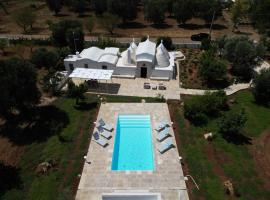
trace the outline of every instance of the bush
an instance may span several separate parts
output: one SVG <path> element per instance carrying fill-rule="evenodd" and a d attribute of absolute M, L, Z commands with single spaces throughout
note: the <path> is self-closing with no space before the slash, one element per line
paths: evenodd
<path fill-rule="evenodd" d="M 224 91 L 216 91 L 218 92 L 208 93 L 204 94 L 206 95 L 200 96 L 195 96 L 185 102 L 184 107 L 184 116 L 194 124 L 197 125 L 205 124 L 207 121 L 207 117 L 215 117 L 219 115 L 221 111 L 227 109 L 227 97 Z"/>
<path fill-rule="evenodd" d="M 254 83 L 253 93 L 254 97 L 257 102 L 265 105 L 270 106 L 270 69 L 266 70 L 262 70 L 259 75 L 256 76 L 253 83 Z"/>
<path fill-rule="evenodd" d="M 233 110 L 224 114 L 221 119 L 219 123 L 219 132 L 223 134 L 226 138 L 226 136 L 230 136 L 233 134 L 239 134 L 239 133 L 243 127 L 244 129 L 245 124 L 247 120 L 246 114 L 244 110 L 241 110 L 240 112 L 237 110 Z"/>

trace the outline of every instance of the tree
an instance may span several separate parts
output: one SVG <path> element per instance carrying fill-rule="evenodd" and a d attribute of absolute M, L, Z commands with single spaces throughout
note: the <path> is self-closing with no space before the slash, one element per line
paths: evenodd
<path fill-rule="evenodd" d="M 163 44 L 167 50 L 172 50 L 173 49 L 173 45 L 171 37 L 165 36 L 161 36 L 163 37 L 158 37 L 157 40 L 157 44 L 158 46 L 161 42 L 162 39 Z"/>
<path fill-rule="evenodd" d="M 166 5 L 167 9 L 167 13 L 168 11 L 170 18 L 174 12 L 174 7 L 175 5 L 174 4 L 176 0 L 169 0 L 165 1 L 167 2 L 167 7 Z"/>
<path fill-rule="evenodd" d="M 255 24 L 255 25 L 259 30 L 261 32 L 267 33 L 267 31 L 269 36 L 270 23 L 269 16 L 270 5 L 270 1 L 268 0 L 254 0 L 249 2 L 251 2 L 251 5 L 249 13 L 251 14 L 251 18 Z"/>
<path fill-rule="evenodd" d="M 163 23 L 165 19 L 166 6 L 166 2 L 163 0 L 145 0 L 144 3 L 144 11 L 145 17 L 148 21 L 152 22 L 157 25 L 159 25 Z"/>
<path fill-rule="evenodd" d="M 187 21 L 193 17 L 192 8 L 192 4 L 191 0 L 177 0 L 173 5 L 173 12 L 176 19 L 178 23 L 184 24 L 185 25 Z"/>
<path fill-rule="evenodd" d="M 8 40 L 3 38 L 0 38 L 0 51 L 1 49 L 3 56 L 5 53 L 5 48 L 6 48 L 8 44 Z"/>
<path fill-rule="evenodd" d="M 48 4 L 49 9 L 55 13 L 55 15 L 59 15 L 57 14 L 61 11 L 62 7 L 62 3 L 61 0 L 46 0 L 47 6 Z"/>
<path fill-rule="evenodd" d="M 137 16 L 137 0 L 124 0 L 126 1 L 120 0 L 108 0 L 108 10 L 109 12 L 118 16 L 122 19 L 123 23 L 127 22 L 125 21 L 134 20 Z"/>
<path fill-rule="evenodd" d="M 22 28 L 23 28 L 24 32 L 26 33 L 30 27 L 30 29 L 32 29 L 34 24 L 36 20 L 36 15 L 33 11 L 33 10 L 29 8 L 30 9 L 23 9 L 16 12 L 13 16 L 14 20 L 15 20 L 16 24 Z"/>
<path fill-rule="evenodd" d="M 48 50 L 44 48 L 40 48 L 33 52 L 33 53 L 31 57 L 31 63 L 32 63 L 37 67 L 39 68 L 44 67 L 48 69 L 56 66 L 57 63 L 59 59 L 59 57 L 57 53 L 52 51 L 48 51 Z"/>
<path fill-rule="evenodd" d="M 85 23 L 86 28 L 90 34 L 91 33 L 92 33 L 93 30 L 95 25 L 95 20 L 97 20 L 93 17 L 88 18 L 86 21 L 86 25 Z"/>
<path fill-rule="evenodd" d="M 76 100 L 76 105 L 78 105 L 80 100 L 84 100 L 85 98 L 84 93 L 87 92 L 87 86 L 84 84 L 80 84 L 79 86 L 75 85 L 71 80 L 68 84 L 68 91 L 67 93 L 68 97 L 75 98 Z"/>
<path fill-rule="evenodd" d="M 73 0 L 73 7 L 74 11 L 78 13 L 79 16 L 82 16 L 84 14 L 86 6 L 86 1 L 84 0 Z"/>
<path fill-rule="evenodd" d="M 67 31 L 71 29 L 72 30 L 76 29 L 77 28 L 81 28 L 82 30 L 82 25 L 79 21 L 73 20 L 64 20 L 57 23 L 52 24 L 50 28 L 52 32 L 52 34 L 51 38 L 54 45 L 59 47 L 63 47 L 68 45 L 68 42 L 66 36 Z"/>
<path fill-rule="evenodd" d="M 231 110 L 223 115 L 220 120 L 218 125 L 219 127 L 219 132 L 223 134 L 223 136 L 228 137 L 234 136 L 232 135 L 234 134 L 239 134 L 239 133 L 244 127 L 247 120 L 246 114 L 244 110 L 241 110 L 240 112 L 237 110 Z"/>
<path fill-rule="evenodd" d="M 6 117 L 13 111 L 16 110 L 21 111 L 26 108 L 32 107 L 38 103 L 41 95 L 37 87 L 37 75 L 36 71 L 31 64 L 25 61 L 18 58 L 12 58 L 5 61 L 0 61 L 0 89 L 1 93 L 0 98 L 0 114 Z"/>
<path fill-rule="evenodd" d="M 215 57 L 208 52 L 206 52 L 202 54 L 200 61 L 199 71 L 200 75 L 207 83 L 207 84 L 212 86 L 215 85 L 219 84 L 222 82 L 226 81 L 227 68 L 225 62 L 221 60 L 216 59 Z"/>
<path fill-rule="evenodd" d="M 99 22 L 103 28 L 107 30 L 112 36 L 113 34 L 115 29 L 118 25 L 120 22 L 120 18 L 117 16 L 109 13 L 105 13 L 104 15 L 103 13 L 103 16 L 99 18 Z"/>
<path fill-rule="evenodd" d="M 95 14 L 98 15 L 103 15 L 103 12 L 104 14 L 107 10 L 107 0 L 92 0 L 92 2 L 94 6 Z"/>
<path fill-rule="evenodd" d="M 270 69 L 266 69 L 268 70 L 264 70 L 260 71 L 260 75 L 259 73 L 255 78 L 253 82 L 254 84 L 253 93 L 254 97 L 257 102 L 265 105 L 270 106 Z"/>
<path fill-rule="evenodd" d="M 76 53 L 76 51 L 80 51 L 79 52 L 83 50 L 84 48 L 84 34 L 82 28 L 78 28 L 80 27 L 73 29 L 71 29 L 67 30 L 66 34 L 67 42 L 68 40 L 68 45 L 72 52 Z"/>
<path fill-rule="evenodd" d="M 241 79 L 245 81 L 248 81 L 252 78 L 253 74 L 253 70 L 255 66 L 256 68 L 258 61 L 258 56 L 263 56 L 261 55 L 261 51 L 258 47 L 257 49 L 255 44 L 250 40 L 246 37 L 225 37 L 224 41 L 222 42 L 224 46 L 220 45 L 224 50 L 224 55 L 232 64 L 232 73 L 239 77 Z"/>

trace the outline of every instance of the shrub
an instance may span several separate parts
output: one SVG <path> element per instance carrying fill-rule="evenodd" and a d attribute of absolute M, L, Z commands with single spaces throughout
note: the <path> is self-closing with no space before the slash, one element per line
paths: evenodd
<path fill-rule="evenodd" d="M 184 114 L 186 118 L 190 120 L 193 124 L 198 125 L 199 125 L 203 124 L 207 122 L 207 117 L 214 117 L 219 115 L 221 111 L 227 109 L 227 97 L 224 91 L 216 91 L 218 92 L 208 93 L 208 91 L 205 95 L 201 96 L 195 96 L 185 102 L 184 107 Z"/>
<path fill-rule="evenodd" d="M 253 83 L 254 83 L 253 93 L 255 100 L 259 103 L 270 106 L 270 69 L 266 70 L 262 70 L 259 75 L 256 76 Z"/>
<path fill-rule="evenodd" d="M 231 136 L 233 134 L 239 134 L 239 133 L 243 127 L 244 129 L 245 124 L 247 120 L 246 114 L 244 110 L 241 110 L 240 112 L 237 110 L 233 110 L 224 114 L 221 119 L 219 123 L 219 132 L 223 134 L 225 137 L 229 135 Z"/>

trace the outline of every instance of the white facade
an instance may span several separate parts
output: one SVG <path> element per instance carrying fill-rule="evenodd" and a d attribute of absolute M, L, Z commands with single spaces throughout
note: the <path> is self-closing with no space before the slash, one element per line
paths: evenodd
<path fill-rule="evenodd" d="M 70 55 L 64 59 L 65 69 L 70 73 L 76 68 L 83 68 L 98 69 L 113 70 L 113 76 L 118 77 L 140 77 L 145 78 L 167 80 L 175 78 L 175 58 L 174 53 L 168 52 L 162 42 L 157 48 L 155 43 L 150 41 L 149 38 L 147 40 L 136 45 L 134 41 L 131 43 L 129 48 L 121 53 L 120 54 L 119 48 L 110 47 L 103 49 L 96 47 L 91 47 L 87 49 L 84 49 L 81 53 L 77 52 L 76 55 Z"/>

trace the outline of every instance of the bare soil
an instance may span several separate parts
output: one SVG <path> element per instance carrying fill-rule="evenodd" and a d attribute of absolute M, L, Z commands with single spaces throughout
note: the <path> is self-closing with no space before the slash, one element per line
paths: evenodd
<path fill-rule="evenodd" d="M 1 161 L 6 165 L 15 167 L 18 166 L 19 163 L 23 154 L 24 154 L 24 147 L 22 146 L 18 146 L 11 142 L 8 138 L 2 137 L 0 135 L 0 161 Z"/>
<path fill-rule="evenodd" d="M 254 140 L 253 139 L 253 144 L 250 148 L 250 150 L 252 154 L 256 164 L 256 170 L 262 180 L 264 180 L 265 185 L 264 185 L 266 189 L 270 190 L 270 130 L 266 131 L 258 138 Z"/>
<path fill-rule="evenodd" d="M 203 20 L 196 18 L 189 20 L 185 26 L 178 24 L 168 13 L 163 25 L 157 27 L 150 22 L 146 21 L 143 12 L 143 7 L 139 6 L 138 16 L 135 20 L 124 25 L 120 25 L 115 32 L 115 36 L 120 37 L 140 37 L 145 35 L 149 35 L 153 37 L 164 36 L 164 35 L 176 38 L 190 38 L 191 35 L 200 32 L 209 32 L 209 24 L 207 25 Z M 29 34 L 49 35 L 50 33 L 48 21 L 55 22 L 66 19 L 76 19 L 85 23 L 88 17 L 95 15 L 92 10 L 88 8 L 83 17 L 79 17 L 67 7 L 63 7 L 59 15 L 60 16 L 54 16 L 52 12 L 48 8 L 44 2 L 39 1 L 34 3 L 36 6 L 35 11 L 38 19 L 34 25 L 34 29 Z M 7 11 L 12 14 L 7 15 L 0 9 L 0 34 L 19 34 L 23 33 L 21 28 L 13 21 L 12 13 L 16 13 L 16 11 L 30 7 L 31 1 L 8 0 Z M 226 12 L 214 22 L 212 35 L 214 39 L 228 33 L 232 32 L 230 17 Z M 244 25 L 239 27 L 239 33 L 253 37 L 254 39 L 258 39 L 258 35 L 251 25 Z M 108 33 L 97 22 L 92 34 L 85 32 L 88 36 L 107 35 Z"/>

